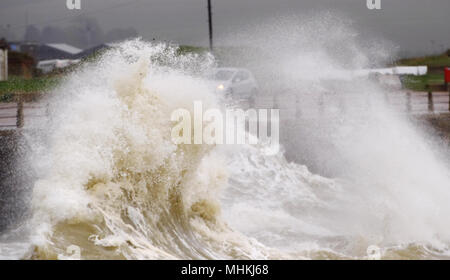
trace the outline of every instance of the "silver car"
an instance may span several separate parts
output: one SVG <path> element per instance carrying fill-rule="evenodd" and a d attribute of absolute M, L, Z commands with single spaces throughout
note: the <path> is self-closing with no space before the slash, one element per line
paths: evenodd
<path fill-rule="evenodd" d="M 254 104 L 255 99 L 258 92 L 258 86 L 255 79 L 253 75 L 249 70 L 241 68 L 215 68 L 212 77 L 213 85 L 217 94 L 223 94 L 223 97 L 237 99 L 247 99 L 250 104 Z"/>

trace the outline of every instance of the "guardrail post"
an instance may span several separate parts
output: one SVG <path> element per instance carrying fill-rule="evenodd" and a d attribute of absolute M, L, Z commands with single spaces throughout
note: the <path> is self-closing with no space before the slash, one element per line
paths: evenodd
<path fill-rule="evenodd" d="M 450 87 L 448 88 L 449 96 L 449 112 L 450 110 Z"/>
<path fill-rule="evenodd" d="M 299 94 L 295 94 L 295 109 L 296 119 L 299 119 L 301 117 L 301 113 L 300 102 Z"/>
<path fill-rule="evenodd" d="M 385 89 L 383 96 L 384 94 L 384 102 L 387 104 L 389 104 L 390 100 L 388 94 L 388 93 Z"/>
<path fill-rule="evenodd" d="M 410 112 L 412 111 L 411 97 L 411 93 L 409 92 L 406 93 L 407 101 L 407 111 Z"/>
<path fill-rule="evenodd" d="M 23 99 L 21 94 L 17 94 L 16 96 L 17 108 L 17 117 L 16 122 L 17 128 L 22 128 L 24 124 L 24 120 L 23 105 Z"/>
<path fill-rule="evenodd" d="M 324 97 L 324 93 L 320 93 L 319 97 L 318 97 L 319 113 L 322 115 L 323 114 L 325 110 L 324 107 L 325 107 L 324 104 L 325 104 Z"/>
<path fill-rule="evenodd" d="M 430 112 L 434 112 L 434 105 L 433 98 L 433 94 L 431 90 L 429 90 L 428 93 L 428 111 Z"/>
<path fill-rule="evenodd" d="M 275 94 L 273 96 L 273 108 L 279 109 L 279 103 L 278 96 L 279 95 Z"/>
<path fill-rule="evenodd" d="M 341 114 L 346 114 L 347 110 L 347 106 L 345 96 L 343 96 L 342 93 L 339 97 L 339 106 Z"/>

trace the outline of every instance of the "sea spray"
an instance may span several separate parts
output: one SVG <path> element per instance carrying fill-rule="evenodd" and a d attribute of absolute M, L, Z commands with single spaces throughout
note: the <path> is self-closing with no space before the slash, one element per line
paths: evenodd
<path fill-rule="evenodd" d="M 67 258 L 79 248 L 80 258 L 87 259 L 192 259 L 215 258 L 225 259 L 246 258 L 373 258 L 367 252 L 375 250 L 381 258 L 447 258 L 450 231 L 445 219 L 450 213 L 449 169 L 442 160 L 448 150 L 442 150 L 407 119 L 390 108 L 384 99 L 386 90 L 369 79 L 351 80 L 347 74 L 351 71 L 374 66 L 389 59 L 391 51 L 383 45 L 361 42 L 356 31 L 343 20 L 326 14 L 300 20 L 289 18 L 262 25 L 231 41 L 265 47 L 234 58 L 235 62 L 248 65 L 260 79 L 265 95 L 294 95 L 311 109 L 293 126 L 280 126 L 280 134 L 290 131 L 285 153 L 272 154 L 265 144 L 236 146 L 176 145 L 170 140 L 170 113 L 177 108 L 192 110 L 193 100 L 201 100 L 206 108 L 220 106 L 200 74 L 216 64 L 211 55 L 178 56 L 176 49 L 164 44 L 150 44 L 137 40 L 122 43 L 71 74 L 50 98 L 50 119 L 41 135 L 29 133 L 30 159 L 37 178 L 33 186 L 31 218 L 25 227 L 33 250 L 23 258 Z M 2 252 L 22 251 L 22 247 L 15 243 L 2 244 Z M 324 111 L 317 110 L 316 102 L 322 95 L 327 102 Z M 296 155 L 297 163 L 286 160 L 286 156 Z M 280 99 L 281 107 L 292 101 Z M 342 111 L 340 104 L 348 104 Z"/>
<path fill-rule="evenodd" d="M 193 100 L 201 100 L 207 106 L 213 106 L 215 101 L 204 81 L 189 74 L 186 68 L 189 58 L 175 56 L 170 46 L 149 44 L 131 40 L 104 54 L 97 62 L 75 72 L 54 94 L 59 95 L 52 104 L 53 112 L 49 138 L 45 146 L 35 150 L 46 150 L 37 159 L 40 170 L 33 192 L 33 242 L 36 247 L 32 258 L 54 258 L 64 255 L 68 246 L 79 246 L 81 258 L 173 259 L 178 258 L 265 258 L 270 256 L 270 251 L 257 242 L 232 231 L 221 219 L 218 195 L 221 188 L 226 185 L 227 177 L 225 169 L 214 156 L 213 147 L 205 145 L 175 145 L 170 138 L 171 121 L 170 114 L 177 107 L 191 108 Z M 201 58 L 195 57 L 190 66 L 196 65 Z M 206 58 L 204 67 L 210 67 Z"/>
<path fill-rule="evenodd" d="M 288 17 L 267 22 L 229 36 L 228 42 L 238 42 L 244 47 L 241 56 L 259 79 L 267 84 L 267 97 L 277 101 L 283 125 L 280 129 L 287 156 L 296 162 L 308 166 L 308 170 L 301 166 L 286 161 L 283 157 L 263 155 L 249 146 L 242 150 L 247 155 L 231 152 L 237 158 L 230 161 L 230 179 L 235 186 L 227 189 L 224 212 L 233 227 L 269 246 L 315 258 L 367 258 L 367 248 L 373 245 L 379 247 L 383 258 L 433 258 L 447 256 L 450 239 L 450 229 L 445 218 L 450 214 L 449 199 L 450 170 L 444 159 L 448 156 L 448 149 L 433 140 L 433 135 L 425 135 L 420 128 L 414 125 L 404 113 L 391 108 L 386 99 L 388 91 L 368 77 L 354 78 L 352 72 L 391 63 L 396 49 L 380 40 L 363 40 L 351 22 L 327 13 L 319 13 L 308 17 Z M 287 116 L 286 111 L 297 105 L 297 116 Z M 230 198 L 245 196 L 242 203 Z M 328 180 L 314 174 L 335 178 Z M 242 63 L 232 57 L 231 62 Z"/>

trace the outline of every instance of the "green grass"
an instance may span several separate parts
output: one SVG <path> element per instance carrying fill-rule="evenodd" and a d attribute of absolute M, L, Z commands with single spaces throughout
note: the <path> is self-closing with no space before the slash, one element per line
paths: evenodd
<path fill-rule="evenodd" d="M 57 77 L 42 77 L 38 78 L 26 79 L 19 77 L 11 76 L 13 77 L 9 77 L 8 81 L 4 81 L 0 82 L 0 101 L 8 101 L 12 96 L 12 94 L 16 94 L 18 93 L 22 94 L 33 93 L 40 93 L 51 90 L 58 84 L 59 78 Z"/>
<path fill-rule="evenodd" d="M 407 75 L 404 79 L 404 85 L 406 89 L 417 91 L 425 91 L 427 90 L 426 86 L 429 85 L 439 85 L 444 83 L 444 79 L 443 74 L 437 73 L 428 73 L 427 75 L 421 76 Z"/>
<path fill-rule="evenodd" d="M 444 84 L 444 78 L 443 67 L 447 66 L 450 67 L 450 56 L 446 53 L 442 53 L 444 54 L 433 56 L 402 59 L 396 62 L 395 65 L 402 66 L 414 66 L 425 65 L 429 67 L 429 71 L 427 75 L 421 76 L 415 76 L 411 75 L 405 76 L 404 82 L 405 88 L 417 91 L 426 91 L 427 84 L 433 85 Z M 8 81 L 0 82 L 0 102 L 9 100 L 12 96 L 12 94 L 23 93 L 33 93 L 49 91 L 57 85 L 60 79 L 56 76 L 48 77 L 42 77 L 30 79 L 26 79 L 19 77 L 11 76 Z M 178 50 L 179 55 L 190 53 L 200 53 L 205 52 L 209 49 L 201 47 L 185 46 L 180 46 Z M 96 58 L 95 54 L 91 59 Z"/>
<path fill-rule="evenodd" d="M 10 76 L 8 81 L 0 81 L 0 102 L 6 102 L 11 100 L 14 94 L 41 93 L 52 90 L 57 85 L 61 78 L 56 75 L 52 75 L 50 76 L 37 77 L 30 79 L 25 79 L 21 77 L 15 76 Z M 203 53 L 209 50 L 203 47 L 199 47 L 183 45 L 177 49 L 177 55 L 184 55 L 190 53 Z M 83 59 L 83 62 L 93 62 L 106 51 L 103 49 L 96 52 L 88 57 Z M 74 68 L 79 66 L 77 65 L 72 67 L 68 67 L 62 74 L 69 72 Z"/>
<path fill-rule="evenodd" d="M 398 61 L 397 60 L 397 65 L 408 66 L 418 66 L 425 65 L 429 67 L 446 67 L 444 66 L 450 67 L 450 56 L 447 55 L 447 53 L 442 53 L 444 54 L 433 56 L 422 57 L 414 58 L 402 59 Z"/>
<path fill-rule="evenodd" d="M 177 54 L 180 55 L 184 55 L 190 53 L 196 53 L 198 54 L 203 53 L 208 51 L 209 49 L 204 47 L 200 47 L 184 45 L 180 45 L 178 49 L 177 50 Z"/>
<path fill-rule="evenodd" d="M 396 62 L 395 65 L 400 66 L 428 66 L 428 71 L 427 75 L 421 76 L 417 76 L 409 75 L 405 76 L 404 81 L 404 85 L 406 89 L 417 91 L 426 91 L 426 85 L 440 85 L 444 84 L 444 67 L 450 67 L 450 59 L 449 52 L 447 52 L 442 54 L 433 56 L 420 57 L 414 58 L 402 59 Z"/>

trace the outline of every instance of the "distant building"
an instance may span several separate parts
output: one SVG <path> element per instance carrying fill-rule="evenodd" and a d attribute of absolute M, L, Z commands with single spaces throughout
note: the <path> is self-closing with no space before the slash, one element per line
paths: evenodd
<path fill-rule="evenodd" d="M 73 46 L 63 43 L 56 43 L 42 44 L 31 42 L 10 42 L 9 46 L 12 51 L 22 52 L 28 54 L 33 57 L 37 61 L 58 59 L 74 59 L 82 50 Z"/>
<path fill-rule="evenodd" d="M 63 60 L 45 60 L 39 61 L 36 67 L 38 69 L 42 71 L 43 74 L 48 73 L 53 71 L 57 69 L 62 69 L 76 64 L 80 62 L 80 59 L 68 60 L 70 59 L 67 59 Z"/>
<path fill-rule="evenodd" d="M 0 43 L 0 81 L 6 81 L 8 78 L 8 51 L 9 47 L 5 40 L 1 38 Z"/>
<path fill-rule="evenodd" d="M 73 59 L 77 55 L 82 52 L 82 50 L 70 45 L 62 43 L 54 44 L 49 44 L 39 45 L 36 51 L 34 56 L 37 61 L 45 60 L 60 59 Z"/>
<path fill-rule="evenodd" d="M 115 45 L 112 43 L 104 43 L 82 51 L 73 57 L 75 58 L 73 59 L 81 59 L 89 56 L 102 50 L 111 48 Z"/>
<path fill-rule="evenodd" d="M 33 42 L 32 42 L 12 41 L 10 42 L 9 43 L 9 49 L 14 52 L 19 52 L 27 54 L 33 57 L 34 58 L 35 53 L 38 48 L 40 44 Z"/>
<path fill-rule="evenodd" d="M 20 52 L 20 50 L 21 42 L 13 42 L 9 41 L 8 43 L 7 41 L 8 46 L 11 51 L 15 51 Z"/>

